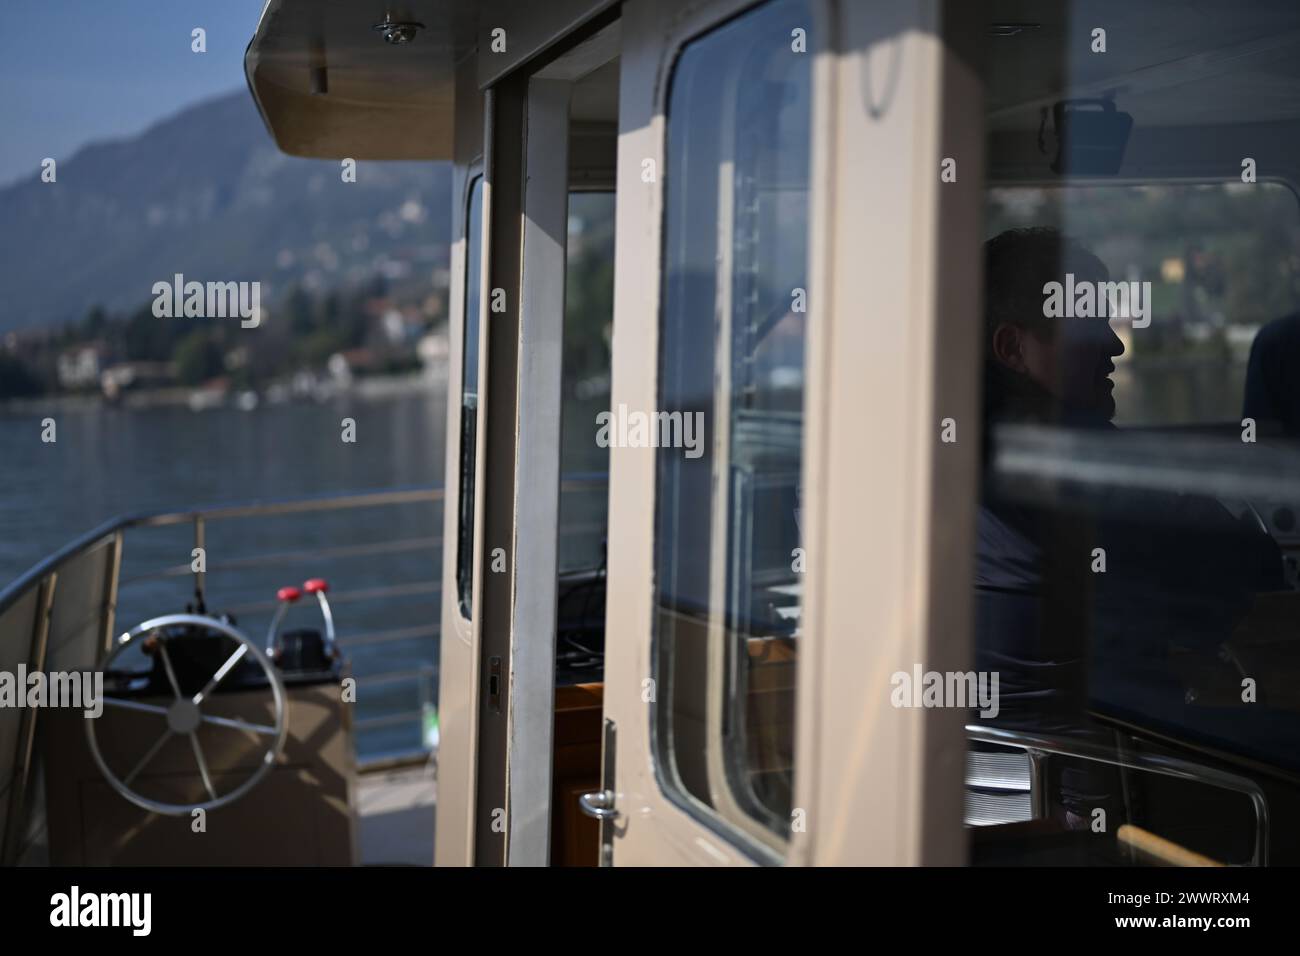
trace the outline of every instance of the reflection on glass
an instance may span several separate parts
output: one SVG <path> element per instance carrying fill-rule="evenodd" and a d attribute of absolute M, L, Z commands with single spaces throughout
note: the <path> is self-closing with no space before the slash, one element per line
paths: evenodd
<path fill-rule="evenodd" d="M 702 413 L 706 429 L 699 458 L 679 447 L 657 451 L 657 740 L 663 769 L 679 794 L 770 842 L 786 838 L 790 829 L 795 677 L 801 604 L 799 489 L 802 447 L 811 92 L 809 57 L 791 51 L 791 30 L 810 28 L 811 14 L 803 2 L 768 3 L 685 48 L 673 77 L 669 111 L 660 360 L 660 412 Z"/>
<path fill-rule="evenodd" d="M 1155 860 L 1151 847 L 1173 847 L 1224 863 L 1259 862 L 1266 842 L 1274 863 L 1300 861 L 1295 843 L 1281 838 L 1300 815 L 1300 653 L 1294 509 L 1300 502 L 1300 453 L 1286 434 L 1290 406 L 1300 408 L 1300 378 L 1291 377 L 1300 289 L 1300 208 L 1287 188 L 1243 181 L 1235 165 L 1217 174 L 1224 182 L 1187 184 L 1175 170 L 1213 170 L 1210 145 L 1234 137 L 1254 143 L 1269 125 L 1295 129 L 1297 85 L 1280 74 L 1274 97 L 1252 95 L 1256 63 L 1248 56 L 1210 77 L 1189 66 L 1227 42 L 1240 23 L 1230 3 L 1208 3 L 1172 58 L 1151 35 L 1134 41 L 1125 70 L 1145 70 L 1150 82 L 1118 93 L 1114 106 L 1136 122 L 1115 182 L 1093 174 L 1053 173 L 1050 184 L 990 189 L 984 284 L 983 403 L 987 440 L 977 526 L 975 629 L 977 667 L 1001 677 L 998 716 L 979 720 L 967 780 L 967 814 L 975 863 L 1122 864 Z M 1052 149 L 1051 119 L 1014 92 L 1030 83 L 1062 101 L 1080 101 L 1120 66 L 1086 52 L 1099 4 L 1070 3 L 1060 49 L 1009 47 L 989 67 L 989 154 L 993 168 L 1009 169 L 1043 124 Z M 1274 30 L 1300 28 L 1300 12 L 1276 8 Z M 1137 308 L 1099 311 L 1121 285 Z M 1116 146 L 1086 141 L 1097 132 L 1082 124 L 1072 142 L 1077 150 Z M 1056 289 L 1070 289 L 1063 313 L 1051 302 Z M 1243 409 L 1259 409 L 1256 424 L 1243 423 Z"/>
<path fill-rule="evenodd" d="M 1003 186 L 989 190 L 987 232 L 992 237 L 1014 228 L 1057 224 L 1106 263 L 1112 280 L 1149 280 L 1156 323 L 1136 331 L 1129 323 L 1115 323 L 1115 330 L 1125 344 L 1125 352 L 1115 358 L 1114 392 L 1118 425 L 1169 425 L 1240 420 L 1248 359 L 1257 332 L 1271 321 L 1300 309 L 1300 209 L 1294 192 L 1279 183 L 1123 184 L 1072 182 L 1067 186 Z"/>

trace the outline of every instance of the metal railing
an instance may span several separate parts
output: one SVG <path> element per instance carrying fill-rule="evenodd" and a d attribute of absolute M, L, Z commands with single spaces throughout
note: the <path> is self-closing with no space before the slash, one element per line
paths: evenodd
<path fill-rule="evenodd" d="M 0 592 L 0 616 L 4 615 L 25 595 L 52 577 L 66 564 L 95 547 L 116 540 L 127 530 L 192 524 L 194 531 L 194 547 L 205 547 L 207 523 L 214 520 L 236 518 L 325 512 L 357 508 L 442 500 L 442 488 L 430 487 L 376 492 L 367 492 L 276 501 L 215 506 L 173 511 L 150 512 L 113 518 L 48 556 Z M 199 593 L 204 589 L 206 568 L 194 571 L 190 565 L 177 565 L 125 579 L 121 584 L 152 578 L 192 574 Z M 223 563 L 220 567 L 228 568 L 267 565 L 287 557 L 328 555 L 329 550 L 314 549 L 309 552 L 291 552 L 275 555 L 258 555 Z M 362 547 L 365 554 L 386 553 L 410 546 L 413 542 L 382 542 Z M 440 542 L 440 536 L 416 541 L 433 544 Z M 358 546 L 346 546 L 335 551 L 341 554 Z"/>

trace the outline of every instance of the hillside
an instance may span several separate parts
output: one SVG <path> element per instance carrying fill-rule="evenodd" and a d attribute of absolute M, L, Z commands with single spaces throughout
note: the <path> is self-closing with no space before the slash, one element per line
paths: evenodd
<path fill-rule="evenodd" d="M 291 158 L 277 152 L 246 90 L 194 105 L 131 139 L 89 145 L 70 158 L 59 159 L 57 183 L 41 183 L 37 167 L 32 176 L 0 191 L 0 331 L 66 324 L 98 305 L 111 311 L 134 309 L 151 300 L 151 286 L 178 273 L 200 281 L 261 280 L 263 302 L 273 301 L 295 283 L 320 292 L 382 275 L 391 280 L 428 281 L 435 267 L 445 263 L 449 226 L 449 167 L 436 163 L 360 163 L 356 183 L 342 183 L 339 163 Z"/>

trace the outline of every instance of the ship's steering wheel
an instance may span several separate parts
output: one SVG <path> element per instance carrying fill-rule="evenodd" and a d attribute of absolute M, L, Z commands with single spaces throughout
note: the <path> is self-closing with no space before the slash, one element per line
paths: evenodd
<path fill-rule="evenodd" d="M 165 719 L 162 734 L 125 777 L 119 777 L 109 768 L 98 746 L 94 719 L 85 720 L 90 754 L 112 788 L 133 804 L 155 813 L 177 816 L 191 814 L 195 809 L 212 810 L 229 804 L 246 794 L 269 773 L 283 748 L 287 732 L 287 707 L 284 685 L 276 669 L 254 642 L 229 623 L 201 614 L 171 614 L 147 620 L 121 636 L 101 668 L 107 672 L 115 660 L 140 638 L 154 639 L 175 699 L 169 707 L 122 698 L 104 697 L 103 706 L 155 714 Z M 209 800 L 193 804 L 171 804 L 149 799 L 131 788 L 134 780 L 159 753 L 167 741 L 176 735 L 188 737 Z M 254 733 L 266 738 L 269 745 L 259 765 L 243 783 L 219 796 L 216 791 L 196 733 L 201 723 Z M 265 673 L 273 699 L 273 726 L 202 713 L 201 706 L 215 688 L 248 655 Z M 197 694 L 183 695 L 167 651 L 168 642 L 184 635 L 194 628 L 225 635 L 239 646 L 220 666 Z"/>

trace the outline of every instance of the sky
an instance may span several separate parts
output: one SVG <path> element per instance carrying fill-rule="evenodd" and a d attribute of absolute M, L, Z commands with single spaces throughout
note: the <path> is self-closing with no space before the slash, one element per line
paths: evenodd
<path fill-rule="evenodd" d="M 242 64 L 244 51 L 256 27 L 265 0 L 0 0 L 0 188 L 39 172 L 43 157 L 64 161 L 90 142 L 130 137 L 197 102 L 246 87 Z M 192 29 L 205 28 L 207 53 L 191 52 Z"/>

